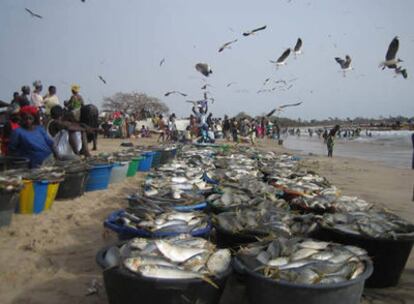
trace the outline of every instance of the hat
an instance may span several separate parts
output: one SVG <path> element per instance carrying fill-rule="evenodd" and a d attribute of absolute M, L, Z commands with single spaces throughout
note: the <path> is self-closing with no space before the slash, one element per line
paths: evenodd
<path fill-rule="evenodd" d="M 37 80 L 33 82 L 33 86 L 36 88 L 42 86 L 42 84 L 40 80 Z"/>
<path fill-rule="evenodd" d="M 71 86 L 71 90 L 77 93 L 80 91 L 80 86 L 76 84 L 74 84 Z"/>
<path fill-rule="evenodd" d="M 36 107 L 32 106 L 24 106 L 20 108 L 20 114 L 29 114 L 33 116 L 34 116 L 38 113 L 38 109 Z"/>

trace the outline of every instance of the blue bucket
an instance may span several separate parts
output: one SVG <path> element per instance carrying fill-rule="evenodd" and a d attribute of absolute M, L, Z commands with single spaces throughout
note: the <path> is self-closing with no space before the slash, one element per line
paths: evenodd
<path fill-rule="evenodd" d="M 117 222 L 118 218 L 122 216 L 126 212 L 123 210 L 119 210 L 110 214 L 104 222 L 104 227 L 105 227 L 117 233 L 120 240 L 124 240 L 129 239 L 136 237 L 151 238 L 162 238 L 178 236 L 180 233 L 169 232 L 165 232 L 153 233 L 147 230 L 143 229 L 129 227 L 124 225 Z M 193 237 L 207 237 L 210 233 L 213 226 L 209 220 L 207 227 L 190 232 Z"/>
<path fill-rule="evenodd" d="M 138 167 L 138 171 L 150 171 L 152 164 L 153 158 L 155 154 L 155 152 L 147 152 L 142 154 L 143 159 L 140 162 Z"/>
<path fill-rule="evenodd" d="M 154 153 L 152 162 L 151 167 L 154 168 L 158 168 L 161 164 L 161 152 L 159 151 L 155 151 L 152 153 Z"/>
<path fill-rule="evenodd" d="M 93 165 L 91 169 L 89 169 L 89 174 L 87 182 L 85 189 L 85 191 L 90 191 L 103 190 L 108 188 L 109 180 L 110 182 L 111 173 L 113 165 L 111 164 L 107 164 L 109 165 Z"/>

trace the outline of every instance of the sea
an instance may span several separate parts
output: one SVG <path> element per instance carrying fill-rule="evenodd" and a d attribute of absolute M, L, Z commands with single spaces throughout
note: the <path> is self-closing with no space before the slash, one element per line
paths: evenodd
<path fill-rule="evenodd" d="M 333 155 L 357 158 L 382 163 L 385 165 L 398 168 L 407 168 L 411 169 L 412 165 L 413 151 L 413 145 L 411 137 L 414 131 L 403 130 L 399 131 L 370 131 L 373 136 L 367 136 L 363 130 L 360 137 L 352 138 L 336 138 Z M 287 135 L 283 137 L 283 145 L 287 148 L 305 153 L 311 153 L 319 155 L 327 155 L 327 148 L 322 137 L 320 139 L 315 132 L 311 138 L 305 129 L 301 129 L 301 135 Z"/>

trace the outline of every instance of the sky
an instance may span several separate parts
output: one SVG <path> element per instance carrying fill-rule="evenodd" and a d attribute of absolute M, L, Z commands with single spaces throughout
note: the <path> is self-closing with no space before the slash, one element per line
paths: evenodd
<path fill-rule="evenodd" d="M 81 86 L 81 94 L 87 102 L 100 106 L 104 97 L 120 92 L 138 91 L 158 98 L 180 117 L 190 114 L 191 106 L 185 99 L 197 100 L 202 97 L 201 86 L 207 83 L 213 86 L 208 89 L 215 101 L 209 109 L 215 116 L 234 115 L 242 111 L 255 115 L 261 115 L 282 104 L 303 101 L 301 107 L 288 108 L 281 116 L 305 119 L 321 119 L 331 117 L 374 117 L 395 115 L 414 116 L 413 89 L 414 55 L 414 1 L 402 0 L 322 0 L 318 1 L 284 0 L 255 1 L 235 0 L 87 0 L 83 3 L 79 0 L 0 0 L 0 100 L 10 101 L 13 92 L 38 79 L 44 84 L 44 90 L 50 85 L 56 85 L 61 103 L 70 97 L 70 85 L 75 82 Z M 405 61 L 401 64 L 408 70 L 409 78 L 396 77 L 392 70 L 381 70 L 378 66 L 384 59 L 389 43 L 397 34 L 400 39 L 399 57 Z M 294 46 L 298 37 L 303 39 L 303 54 L 296 58 L 289 56 L 286 66 L 277 69 L 268 61 L 277 59 L 285 49 Z M 257 94 L 268 76 L 273 80 L 294 80 L 289 90 Z M 344 57 L 347 53 L 351 56 L 353 68 L 344 78 L 334 57 Z M 209 63 L 214 73 L 207 78 L 195 70 L 194 65 L 199 62 Z M 249 37 L 243 37 L 242 32 L 267 24 L 267 29 Z M 219 53 L 218 49 L 223 43 L 234 39 L 239 39 L 231 48 Z M 163 96 L 169 90 L 177 90 L 187 93 L 188 98 L 177 95 Z M 25 7 L 41 15 L 43 19 L 33 18 L 26 12 Z M 102 75 L 107 84 L 100 81 L 97 75 Z M 162 57 L 166 62 L 159 66 Z M 237 82 L 227 88 L 229 82 Z"/>

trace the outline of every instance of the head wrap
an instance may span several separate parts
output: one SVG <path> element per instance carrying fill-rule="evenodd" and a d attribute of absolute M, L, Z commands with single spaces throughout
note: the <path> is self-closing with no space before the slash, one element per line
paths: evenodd
<path fill-rule="evenodd" d="M 71 86 L 71 90 L 75 92 L 75 93 L 79 93 L 80 89 L 80 86 L 76 84 L 74 84 Z"/>
<path fill-rule="evenodd" d="M 33 116 L 34 116 L 38 113 L 38 109 L 36 107 L 32 106 L 24 106 L 20 108 L 20 112 L 21 116 L 23 114 L 29 114 Z"/>
<path fill-rule="evenodd" d="M 36 88 L 42 86 L 42 84 L 40 80 L 37 80 L 33 82 L 33 86 Z"/>

